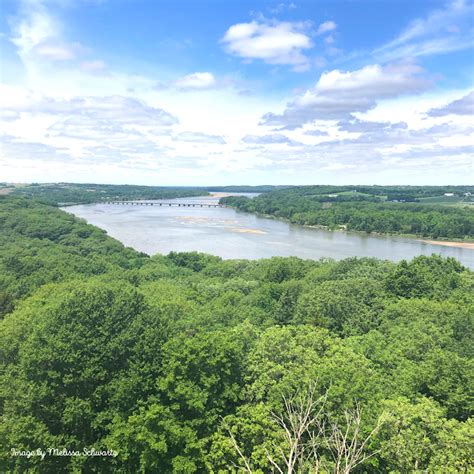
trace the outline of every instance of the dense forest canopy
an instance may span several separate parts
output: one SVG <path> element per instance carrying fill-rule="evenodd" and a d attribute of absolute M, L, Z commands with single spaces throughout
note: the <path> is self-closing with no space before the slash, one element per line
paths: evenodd
<path fill-rule="evenodd" d="M 424 186 L 420 187 L 408 186 L 356 186 L 352 187 L 322 186 L 301 186 L 265 193 L 253 199 L 236 196 L 222 198 L 220 202 L 243 211 L 254 212 L 285 219 L 293 223 L 305 225 L 321 226 L 331 229 L 343 229 L 355 231 L 414 235 L 438 239 L 474 239 L 474 186 L 454 186 L 444 187 Z"/>
<path fill-rule="evenodd" d="M 0 197 L 0 464 L 1 472 L 236 473 L 239 467 L 253 473 L 288 472 L 286 463 L 296 451 L 295 472 L 438 472 L 449 473 L 470 472 L 474 469 L 472 450 L 474 395 L 473 359 L 474 274 L 452 258 L 422 257 L 396 264 L 375 259 L 319 260 L 276 258 L 258 261 L 226 260 L 198 253 L 177 253 L 151 257 L 124 247 L 104 232 L 60 210 L 30 199 L 5 196 Z M 15 456 L 11 452 L 50 448 L 71 450 L 109 450 L 114 456 Z M 341 456 L 340 445 L 360 448 L 361 456 Z"/>

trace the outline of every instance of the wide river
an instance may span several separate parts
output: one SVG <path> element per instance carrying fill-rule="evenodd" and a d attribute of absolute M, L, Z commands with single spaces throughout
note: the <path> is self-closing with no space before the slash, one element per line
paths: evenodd
<path fill-rule="evenodd" d="M 314 229 L 240 212 L 230 208 L 172 207 L 93 204 L 66 207 L 65 210 L 105 230 L 110 235 L 126 245 L 149 254 L 166 254 L 172 251 L 199 251 L 219 256 L 225 259 L 255 259 L 276 256 L 296 256 L 309 259 L 318 259 L 322 257 L 330 257 L 338 260 L 349 257 L 373 257 L 395 261 L 433 253 L 454 257 L 466 266 L 474 269 L 474 250 L 430 244 L 414 239 L 391 236 L 377 236 L 346 232 Z M 218 203 L 218 197 L 185 198 L 172 200 L 181 203 Z"/>

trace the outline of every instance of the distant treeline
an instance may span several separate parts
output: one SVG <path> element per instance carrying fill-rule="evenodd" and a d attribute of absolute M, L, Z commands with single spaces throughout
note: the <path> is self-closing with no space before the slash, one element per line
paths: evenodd
<path fill-rule="evenodd" d="M 83 204 L 103 202 L 112 200 L 169 199 L 187 197 L 204 196 L 212 192 L 238 192 L 261 193 L 284 188 L 284 186 L 228 186 L 206 187 L 153 186 L 127 185 L 85 184 L 64 183 L 42 184 L 36 183 L 17 187 L 12 190 L 13 195 L 35 199 L 43 203 L 58 206 L 74 204 Z"/>
<path fill-rule="evenodd" d="M 222 186 L 208 187 L 202 188 L 210 192 L 219 192 L 242 193 L 263 193 L 272 191 L 280 189 L 286 189 L 292 186 L 284 186 L 260 185 L 254 186 L 241 185 L 237 186 Z"/>
<path fill-rule="evenodd" d="M 35 199 L 43 203 L 58 206 L 72 204 L 83 204 L 101 202 L 112 200 L 164 199 L 198 196 L 209 193 L 201 189 L 181 187 L 161 187 L 130 185 L 79 184 L 63 183 L 56 184 L 33 184 L 15 188 L 12 194 Z"/>
<path fill-rule="evenodd" d="M 456 193 L 470 199 L 469 193 L 474 193 L 474 187 L 389 187 L 352 187 L 350 192 L 347 187 L 316 186 L 297 187 L 265 193 L 253 199 L 242 197 L 229 197 L 221 199 L 222 203 L 247 212 L 254 212 L 282 218 L 298 224 L 323 226 L 332 229 L 344 228 L 348 230 L 383 233 L 410 234 L 432 238 L 455 238 L 462 239 L 474 237 L 474 209 L 458 207 L 407 202 L 426 197 L 444 196 L 445 193 Z M 396 200 L 406 200 L 406 202 L 386 202 Z"/>
<path fill-rule="evenodd" d="M 474 200 L 474 186 L 331 186 L 327 185 L 307 186 L 275 186 L 267 185 L 249 186 L 245 185 L 188 187 L 184 186 L 154 186 L 59 183 L 42 184 L 34 183 L 12 188 L 11 194 L 23 197 L 33 198 L 43 203 L 57 206 L 103 202 L 113 200 L 168 199 L 187 197 L 203 196 L 213 192 L 242 193 L 266 193 L 288 191 L 290 196 L 295 196 L 308 198 L 314 202 L 339 201 L 354 201 L 377 202 L 381 201 L 422 202 L 449 194 L 454 196 L 444 200 L 460 200 L 468 202 Z M 6 183 L 0 183 L 0 187 L 11 187 Z"/>
<path fill-rule="evenodd" d="M 271 189 L 267 191 L 278 191 L 286 189 L 291 196 L 295 195 L 325 200 L 333 194 L 338 194 L 339 200 L 344 196 L 349 196 L 351 200 L 361 200 L 365 199 L 370 200 L 374 199 L 391 201 L 394 200 L 417 201 L 427 198 L 438 197 L 447 194 L 452 194 L 467 199 L 474 194 L 474 185 L 468 186 L 383 186 L 373 185 L 369 186 L 353 185 L 336 186 L 330 185 L 314 185 L 310 186 L 290 186 Z"/>

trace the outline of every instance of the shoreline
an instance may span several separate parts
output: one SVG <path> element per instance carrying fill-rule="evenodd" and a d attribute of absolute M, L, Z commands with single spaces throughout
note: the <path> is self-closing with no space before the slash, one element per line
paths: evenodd
<path fill-rule="evenodd" d="M 474 242 L 448 241 L 435 240 L 423 239 L 417 239 L 418 241 L 429 244 L 457 248 L 461 248 L 465 249 L 474 250 Z"/>
<path fill-rule="evenodd" d="M 397 237 L 409 239 L 428 244 L 437 245 L 455 248 L 459 248 L 471 250 L 474 250 L 474 240 L 466 241 L 459 240 L 459 241 L 454 240 L 450 241 L 446 240 L 435 240 L 427 238 L 422 238 L 422 236 L 414 234 L 403 234 L 391 233 L 373 232 L 369 233 L 364 231 L 350 230 L 343 228 L 331 229 L 326 226 L 320 225 L 298 224 L 286 218 L 276 217 L 274 215 L 255 212 L 250 212 L 244 211 L 232 206 L 227 206 L 230 208 L 235 210 L 235 211 L 247 213 L 274 220 L 289 223 L 287 224 L 308 228 L 323 230 L 330 232 L 341 232 L 349 234 L 385 237 Z"/>

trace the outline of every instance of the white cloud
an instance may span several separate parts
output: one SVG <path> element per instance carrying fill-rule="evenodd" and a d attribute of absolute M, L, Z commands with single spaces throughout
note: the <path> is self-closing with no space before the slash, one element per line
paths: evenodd
<path fill-rule="evenodd" d="M 416 19 L 410 23 L 406 29 L 399 34 L 396 38 L 374 51 L 375 58 L 385 61 L 391 61 L 401 58 L 414 57 L 446 53 L 471 48 L 474 43 L 474 32 L 472 28 L 472 19 L 474 12 L 474 3 L 461 0 L 450 0 L 443 9 L 435 10 L 425 17 Z"/>
<path fill-rule="evenodd" d="M 339 124 L 340 128 L 347 128 L 351 134 L 336 132 L 331 128 L 331 136 L 315 144 L 301 144 L 295 149 L 261 147 L 257 149 L 260 169 L 277 170 L 281 173 L 296 173 L 302 180 L 321 176 L 325 173 L 350 169 L 352 178 L 356 176 L 359 182 L 373 182 L 374 178 L 380 183 L 396 183 L 401 177 L 403 182 L 412 183 L 431 181 L 441 184 L 447 180 L 462 176 L 471 176 L 474 168 L 472 139 L 474 131 L 472 127 L 446 124 L 431 126 L 417 130 L 410 129 L 403 123 L 367 122 L 354 119 L 348 127 L 344 124 Z M 328 174 L 334 180 L 336 175 Z M 342 179 L 347 179 L 347 175 L 343 175 Z M 359 135 L 354 137 L 353 132 Z"/>
<path fill-rule="evenodd" d="M 378 98 L 391 97 L 404 93 L 408 93 L 417 92 L 426 88 L 429 83 L 419 75 L 425 71 L 420 66 L 410 63 L 385 66 L 369 65 L 358 70 L 345 72 L 337 70 L 323 73 L 315 87 L 315 92 L 323 95 L 328 94 L 345 95 L 350 96 L 354 94 L 363 97 L 369 97 L 373 96 Z"/>
<path fill-rule="evenodd" d="M 461 98 L 441 107 L 432 109 L 428 111 L 428 115 L 432 117 L 438 117 L 452 114 L 457 115 L 474 115 L 474 91 L 473 91 Z"/>
<path fill-rule="evenodd" d="M 307 130 L 303 132 L 304 135 L 318 137 L 325 137 L 329 135 L 327 131 L 319 130 L 315 129 L 317 130 Z"/>
<path fill-rule="evenodd" d="M 365 121 L 357 119 L 354 119 L 349 121 L 342 121 L 337 124 L 339 130 L 348 132 L 353 133 L 363 133 L 379 131 L 384 130 L 382 131 L 401 129 L 407 129 L 408 127 L 405 122 L 389 123 L 391 122 L 379 122 Z"/>
<path fill-rule="evenodd" d="M 426 90 L 432 83 L 423 76 L 424 70 L 415 64 L 407 63 L 403 64 L 385 66 L 373 65 L 366 66 L 358 70 L 345 72 L 338 70 L 323 73 L 315 86 L 289 103 L 282 114 L 268 113 L 263 118 L 263 123 L 267 125 L 275 125 L 290 128 L 297 128 L 308 122 L 319 119 L 325 120 L 349 118 L 352 113 L 359 112 L 365 112 L 375 107 L 378 101 L 403 95 L 416 93 Z"/>
<path fill-rule="evenodd" d="M 91 161 L 95 163 L 120 163 L 124 167 L 127 163 L 138 159 L 153 162 L 159 157 L 162 163 L 169 158 L 169 149 L 164 145 L 171 134 L 171 128 L 178 123 L 177 118 L 162 109 L 151 106 L 135 98 L 118 96 L 96 97 L 76 97 L 69 99 L 52 98 L 30 93 L 14 94 L 15 88 L 10 95 L 7 87 L 4 100 L 5 110 L 12 114 L 18 114 L 19 118 L 13 122 L 9 121 L 0 122 L 0 129 L 12 136 L 11 140 L 3 144 L 3 159 L 13 168 L 24 165 L 16 164 L 16 160 L 31 159 L 35 158 L 48 169 L 56 160 L 68 166 L 77 165 L 78 169 L 85 163 Z"/>
<path fill-rule="evenodd" d="M 191 74 L 187 75 L 176 80 L 173 84 L 177 89 L 185 91 L 190 90 L 202 90 L 211 89 L 217 86 L 217 82 L 213 74 L 209 72 L 196 72 Z"/>
<path fill-rule="evenodd" d="M 99 73 L 104 71 L 107 67 L 106 63 L 104 61 L 100 60 L 92 60 L 88 61 L 83 61 L 80 65 L 81 70 L 88 72 L 95 73 Z"/>
<path fill-rule="evenodd" d="M 175 125 L 179 122 L 176 117 L 161 109 L 150 106 L 139 100 L 131 97 L 115 96 L 107 96 L 105 97 L 75 97 L 69 100 L 44 97 L 40 98 L 22 109 L 26 111 L 45 114 L 60 115 L 68 117 L 74 116 L 96 120 L 107 120 L 116 124 L 124 124 L 150 126 L 158 127 Z"/>
<path fill-rule="evenodd" d="M 326 21 L 319 25 L 317 32 L 318 35 L 324 34 L 328 32 L 334 31 L 337 27 L 336 23 L 333 21 Z"/>
<path fill-rule="evenodd" d="M 222 136 L 205 134 L 200 132 L 194 132 L 186 131 L 177 135 L 172 139 L 179 141 L 198 143 L 215 144 L 224 144 L 226 143 Z"/>
<path fill-rule="evenodd" d="M 20 57 L 24 63 L 34 60 L 61 61 L 73 60 L 88 50 L 79 42 L 70 42 L 65 40 L 61 24 L 44 6 L 40 1 L 31 1 L 21 3 L 21 11 L 20 15 L 12 20 L 12 35 L 10 39 L 17 48 Z"/>
<path fill-rule="evenodd" d="M 297 8 L 296 4 L 292 2 L 288 3 L 281 2 L 275 6 L 269 8 L 269 12 L 273 14 L 279 14 L 285 11 L 286 10 L 292 10 Z"/>
<path fill-rule="evenodd" d="M 305 92 L 296 94 L 286 107 L 281 101 L 280 90 L 264 91 L 265 82 L 239 83 L 235 77 L 216 77 L 210 72 L 195 72 L 179 78 L 175 71 L 160 66 L 150 77 L 113 70 L 67 34 L 71 30 L 59 23 L 60 7 L 48 11 L 37 1 L 30 0 L 32 7 L 13 20 L 11 36 L 28 74 L 18 76 L 18 85 L 4 88 L 0 117 L 0 134 L 4 133 L 0 161 L 0 175 L 15 181 L 59 181 L 138 182 L 153 184 L 188 184 L 273 181 L 293 176 L 296 182 L 347 180 L 347 174 L 336 171 L 351 170 L 360 182 L 381 182 L 402 177 L 399 181 L 466 180 L 472 167 L 472 130 L 467 126 L 470 97 L 467 90 L 434 92 L 421 96 L 413 95 L 430 88 L 431 82 L 422 69 L 412 63 L 383 66 L 375 64 L 350 71 L 335 70 L 326 72 Z M 268 64 L 285 64 L 302 70 L 317 59 L 306 57 L 312 46 L 311 37 L 318 30 L 309 24 L 272 21 L 260 18 L 254 21 L 231 26 L 222 42 L 228 52 L 246 60 L 260 60 Z M 448 47 L 454 38 L 465 38 L 465 23 L 444 21 L 446 28 L 425 28 L 423 35 L 407 37 L 384 51 L 385 55 L 414 50 L 425 53 Z M 337 28 L 321 35 L 321 46 L 337 37 Z M 259 127 L 258 120 L 268 110 L 264 124 L 283 128 L 271 131 L 268 127 Z M 239 95 L 240 86 L 251 87 L 254 95 Z M 161 79 L 161 87 L 152 88 Z"/>
<path fill-rule="evenodd" d="M 335 41 L 334 37 L 332 35 L 328 35 L 324 40 L 324 42 L 328 45 L 330 45 L 334 43 Z"/>
<path fill-rule="evenodd" d="M 253 22 L 235 24 L 228 29 L 221 41 L 228 53 L 249 60 L 257 59 L 269 64 L 280 65 L 290 65 L 296 70 L 305 70 L 308 66 L 308 60 L 303 51 L 312 48 L 313 44 L 307 33 L 308 23 L 268 21 L 263 22 L 251 21 Z"/>
<path fill-rule="evenodd" d="M 36 55 L 47 60 L 54 61 L 64 61 L 76 59 L 80 55 L 87 50 L 79 43 L 69 43 L 53 42 L 45 41 L 47 42 L 42 42 L 35 46 L 31 51 Z"/>
<path fill-rule="evenodd" d="M 284 135 L 279 133 L 269 134 L 259 136 L 257 135 L 247 135 L 241 139 L 243 142 L 249 144 L 265 145 L 280 144 L 290 144 L 293 142 L 288 137 Z"/>
<path fill-rule="evenodd" d="M 0 109 L 0 121 L 12 121 L 16 120 L 20 118 L 20 113 L 17 111 L 12 110 Z"/>

